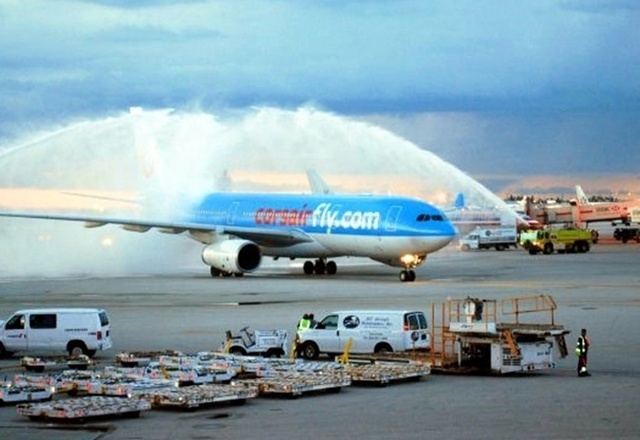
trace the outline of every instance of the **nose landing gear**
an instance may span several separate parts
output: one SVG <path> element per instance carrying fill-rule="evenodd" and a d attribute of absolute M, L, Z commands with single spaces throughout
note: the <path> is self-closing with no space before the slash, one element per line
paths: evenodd
<path fill-rule="evenodd" d="M 401 282 L 411 282 L 415 281 L 416 277 L 415 271 L 411 270 L 402 270 L 399 275 L 399 278 Z"/>

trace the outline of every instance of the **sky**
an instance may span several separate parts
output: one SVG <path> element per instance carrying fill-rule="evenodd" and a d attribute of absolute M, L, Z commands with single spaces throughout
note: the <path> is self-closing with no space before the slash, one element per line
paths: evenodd
<path fill-rule="evenodd" d="M 229 110 L 265 106 L 280 109 L 307 107 L 378 125 L 442 157 L 496 191 L 526 185 L 526 176 L 552 176 L 569 180 L 598 175 L 605 186 L 612 175 L 621 175 L 640 189 L 640 2 L 633 0 L 524 0 L 520 1 L 432 0 L 306 0 L 154 0 L 75 1 L 49 0 L 0 0 L 0 150 L 13 146 L 30 133 L 50 127 L 116 114 L 130 107 L 194 109 L 215 114 Z M 597 190 L 592 181 L 580 182 L 586 190 Z"/>

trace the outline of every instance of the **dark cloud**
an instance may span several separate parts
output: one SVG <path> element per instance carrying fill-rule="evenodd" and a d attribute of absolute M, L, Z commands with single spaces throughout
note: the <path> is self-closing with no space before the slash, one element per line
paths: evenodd
<path fill-rule="evenodd" d="M 529 151 L 554 152 L 585 170 L 604 166 L 627 170 L 639 161 L 629 150 L 638 151 L 640 116 L 640 44 L 640 11 L 636 2 L 603 0 L 530 2 L 470 1 L 412 1 L 304 2 L 295 0 L 226 2 L 222 1 L 75 1 L 62 13 L 57 2 L 34 0 L 35 6 L 18 1 L 2 8 L 0 34 L 0 137 L 9 138 L 21 127 L 117 112 L 136 105 L 152 108 L 196 106 L 212 109 L 265 105 L 289 108 L 311 103 L 317 107 L 352 116 L 377 114 L 419 124 L 400 132 L 427 148 L 466 148 L 469 153 L 493 149 L 501 159 L 496 166 L 526 172 L 516 152 Z M 438 131 L 437 144 L 418 122 L 422 114 L 457 114 L 458 124 L 428 127 Z M 471 153 L 450 160 L 460 160 L 462 169 L 486 171 L 494 162 L 469 161 Z M 468 122 L 468 114 L 483 122 L 462 139 L 455 131 Z M 619 152 L 606 163 L 586 160 L 614 148 Z M 590 149 L 594 154 L 584 155 L 579 149 Z"/>

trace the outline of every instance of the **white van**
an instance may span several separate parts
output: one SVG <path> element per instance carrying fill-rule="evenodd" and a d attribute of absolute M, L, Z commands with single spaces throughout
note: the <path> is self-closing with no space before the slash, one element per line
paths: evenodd
<path fill-rule="evenodd" d="M 350 353 L 362 354 L 367 353 L 377 353 L 418 349 L 425 349 L 430 347 L 430 341 L 426 315 L 420 311 L 406 311 L 384 310 L 358 311 L 336 311 L 328 315 L 311 328 L 299 332 L 298 349 L 298 354 L 307 359 L 315 359 L 322 353 L 333 355 L 343 352 L 348 340 L 352 339 Z"/>
<path fill-rule="evenodd" d="M 0 321 L 0 357 L 10 356 L 13 352 L 67 351 L 71 357 L 82 354 L 93 356 L 99 350 L 105 350 L 111 348 L 110 328 L 109 319 L 106 311 L 101 309 L 63 308 L 59 309 L 34 309 L 17 311 L 6 321 Z"/>

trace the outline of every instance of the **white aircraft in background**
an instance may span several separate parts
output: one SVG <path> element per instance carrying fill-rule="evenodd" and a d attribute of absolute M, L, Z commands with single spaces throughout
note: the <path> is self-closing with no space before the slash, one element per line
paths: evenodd
<path fill-rule="evenodd" d="M 640 200 L 635 200 L 616 202 L 590 202 L 586 196 L 580 185 L 576 185 L 576 194 L 577 198 L 568 204 L 550 205 L 528 206 L 528 215 L 544 224 L 562 223 L 573 224 L 580 227 L 583 225 L 587 226 L 591 223 L 600 222 L 611 222 L 614 224 L 618 222 L 629 224 L 636 218 L 640 216 Z"/>
<path fill-rule="evenodd" d="M 615 224 L 616 220 L 628 225 L 633 221 L 638 221 L 637 218 L 640 213 L 640 200 L 632 200 L 617 202 L 590 202 L 586 196 L 580 185 L 576 185 L 577 203 L 579 207 L 579 221 L 587 225 L 592 222 L 597 222 L 610 221 Z"/>

